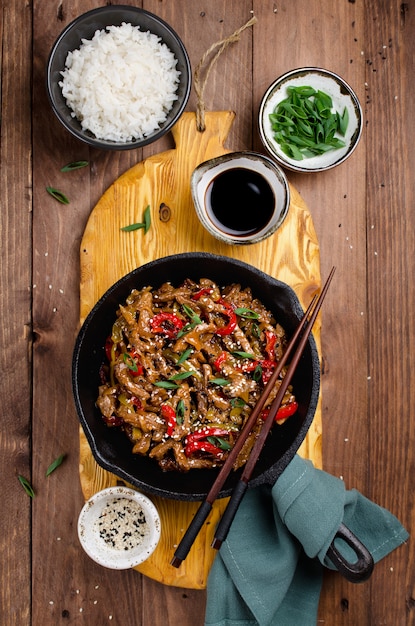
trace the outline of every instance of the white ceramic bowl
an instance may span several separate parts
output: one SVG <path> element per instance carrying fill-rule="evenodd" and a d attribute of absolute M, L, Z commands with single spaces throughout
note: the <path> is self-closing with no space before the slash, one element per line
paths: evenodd
<path fill-rule="evenodd" d="M 228 153 L 201 163 L 193 172 L 191 178 L 191 191 L 196 212 L 202 224 L 211 235 L 223 242 L 232 245 L 257 243 L 272 235 L 282 224 L 288 212 L 290 200 L 289 186 L 285 174 L 272 159 L 256 152 L 243 151 Z M 221 181 L 216 189 L 216 201 L 214 201 L 214 181 Z M 215 208 L 220 210 L 215 214 Z"/>
<path fill-rule="evenodd" d="M 269 86 L 260 103 L 258 120 L 260 136 L 264 146 L 272 157 L 282 166 L 293 171 L 302 172 L 314 172 L 327 170 L 336 166 L 345 161 L 354 151 L 359 141 L 362 130 L 362 111 L 358 98 L 352 89 L 341 77 L 330 71 L 321 68 L 310 67 L 293 70 L 281 76 Z M 349 116 L 349 122 L 345 136 L 340 138 L 346 143 L 344 147 L 332 150 L 321 155 L 296 160 L 286 155 L 274 138 L 269 116 L 275 109 L 278 104 L 287 97 L 287 90 L 288 86 L 310 86 L 327 94 L 332 98 L 333 108 L 341 114 L 346 106 Z"/>
<path fill-rule="evenodd" d="M 91 497 L 83 507 L 78 520 L 78 535 L 82 546 L 89 557 L 99 564 L 107 568 L 119 570 L 133 568 L 146 560 L 153 553 L 157 546 L 160 538 L 161 526 L 159 515 L 154 505 L 150 499 L 142 494 L 130 488 L 121 486 L 115 486 L 102 490 Z"/>

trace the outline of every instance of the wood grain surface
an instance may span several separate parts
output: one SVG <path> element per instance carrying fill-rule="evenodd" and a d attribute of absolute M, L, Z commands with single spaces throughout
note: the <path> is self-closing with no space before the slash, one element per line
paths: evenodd
<path fill-rule="evenodd" d="M 336 71 L 356 90 L 364 110 L 364 131 L 359 146 L 350 159 L 337 168 L 317 175 L 287 175 L 310 211 L 319 244 L 322 277 L 335 265 L 337 269 L 322 315 L 322 384 L 323 462 L 325 470 L 343 478 L 348 488 L 355 488 L 394 513 L 411 533 L 415 525 L 413 486 L 415 454 L 414 280 L 415 233 L 413 227 L 415 143 L 413 81 L 415 73 L 415 0 L 337 0 L 331 3 L 320 0 L 131 0 L 168 21 L 185 42 L 193 68 L 211 44 L 227 36 L 255 15 L 258 22 L 225 50 L 212 69 L 204 94 L 207 111 L 234 111 L 236 115 L 224 147 L 231 150 L 253 149 L 263 152 L 255 122 L 260 98 L 275 77 L 295 67 L 315 65 Z M 207 592 L 165 585 L 135 571 L 115 572 L 97 566 L 83 553 L 78 541 L 75 523 L 84 500 L 79 479 L 79 435 L 71 388 L 71 356 L 79 324 L 80 243 L 92 210 L 113 182 L 142 160 L 172 149 L 175 143 L 170 135 L 143 150 L 108 152 L 92 151 L 69 135 L 52 115 L 45 90 L 45 69 L 50 47 L 63 28 L 77 15 L 105 3 L 98 0 L 2 0 L 0 16 L 1 128 L 0 156 L 1 310 L 2 419 L 0 433 L 0 465 L 2 504 L 0 545 L 1 569 L 0 606 L 2 623 L 12 626 L 55 626 L 59 624 L 163 626 L 202 626 Z M 405 626 L 415 624 L 415 552 L 412 539 L 378 564 L 369 582 L 355 586 L 331 571 L 326 574 L 319 606 L 318 624 L 342 626 Z M 70 205 L 60 205 L 44 191 L 49 184 L 68 194 Z M 67 174 L 59 172 L 63 164 L 80 159 L 88 160 L 90 167 Z M 19 485 L 18 474 L 29 479 L 37 495 L 31 500 Z M 46 479 L 45 471 L 59 454 L 65 454 L 63 465 Z M 193 91 L 186 111 L 195 111 L 196 97 Z"/>

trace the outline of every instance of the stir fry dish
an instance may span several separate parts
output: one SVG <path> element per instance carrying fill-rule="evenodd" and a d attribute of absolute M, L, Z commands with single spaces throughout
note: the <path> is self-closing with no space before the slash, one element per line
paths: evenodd
<path fill-rule="evenodd" d="M 163 470 L 187 471 L 191 469 L 216 467 L 223 464 L 285 349 L 286 345 L 285 331 L 260 301 L 253 297 L 251 290 L 234 284 L 223 287 L 203 277 L 198 283 L 187 278 L 178 288 L 167 282 L 157 289 L 150 287 L 132 291 L 124 304 L 120 304 L 112 329 L 105 346 L 106 359 L 101 368 L 97 405 L 108 427 L 120 427 L 130 439 L 133 453 L 149 456 L 157 461 Z M 284 368 L 234 465 L 234 469 L 243 466 L 246 461 L 285 373 Z M 298 406 L 290 386 L 275 419 L 278 425 L 295 413 Z"/>

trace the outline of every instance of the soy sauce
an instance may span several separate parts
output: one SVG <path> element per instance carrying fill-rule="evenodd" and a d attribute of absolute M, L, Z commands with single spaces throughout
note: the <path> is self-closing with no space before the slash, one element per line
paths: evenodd
<path fill-rule="evenodd" d="M 205 199 L 208 216 L 216 228 L 227 234 L 240 237 L 255 234 L 264 228 L 271 219 L 275 206 L 275 199 L 273 191 L 269 183 L 261 174 L 242 167 L 238 167 L 220 172 L 207 186 Z"/>

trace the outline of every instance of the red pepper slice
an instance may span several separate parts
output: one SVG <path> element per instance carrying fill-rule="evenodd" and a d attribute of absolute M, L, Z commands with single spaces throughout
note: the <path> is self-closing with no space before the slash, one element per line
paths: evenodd
<path fill-rule="evenodd" d="M 297 411 L 298 407 L 298 402 L 294 401 L 280 407 L 276 415 L 275 420 L 275 421 L 279 421 L 280 420 L 285 419 L 291 416 Z"/>
<path fill-rule="evenodd" d="M 224 351 L 222 351 L 215 360 L 213 364 L 216 369 L 220 371 L 221 367 L 225 361 L 226 361 L 228 356 L 228 352 Z"/>
<path fill-rule="evenodd" d="M 131 374 L 134 376 L 138 376 L 143 374 L 144 372 L 144 368 L 140 362 L 140 356 L 137 352 L 136 350 L 133 350 L 129 352 L 130 355 L 134 360 L 137 367 L 137 370 L 132 371 Z"/>
<path fill-rule="evenodd" d="M 199 451 L 203 452 L 208 453 L 218 458 L 222 457 L 224 453 L 222 449 L 216 446 L 205 440 L 201 440 L 197 441 L 192 441 L 186 444 L 185 451 L 185 456 L 191 456 L 195 452 Z"/>
<path fill-rule="evenodd" d="M 281 420 L 285 419 L 293 415 L 297 411 L 298 407 L 298 402 L 294 401 L 284 405 L 280 406 L 275 417 L 275 421 L 277 422 Z M 261 418 L 265 421 L 269 413 L 269 409 L 265 409 L 260 414 Z"/>
<path fill-rule="evenodd" d="M 217 301 L 224 307 L 223 314 L 229 319 L 226 325 L 221 327 L 216 330 L 216 334 L 222 336 L 231 334 L 237 326 L 237 317 L 231 305 L 222 298 Z"/>
<path fill-rule="evenodd" d="M 251 360 L 243 363 L 238 369 L 243 372 L 253 372 L 259 365 L 262 370 L 262 378 L 264 385 L 268 382 L 276 365 L 276 361 L 265 359 L 260 361 L 256 360 Z"/>
<path fill-rule="evenodd" d="M 275 347 L 277 340 L 277 336 L 271 331 L 265 331 L 266 342 L 265 351 L 267 354 L 269 359 L 273 361 L 275 361 L 276 358 L 275 353 Z"/>
<path fill-rule="evenodd" d="M 222 457 L 224 453 L 224 450 L 206 440 L 210 437 L 224 437 L 229 436 L 231 430 L 218 427 L 206 427 L 187 435 L 186 441 L 185 452 L 186 456 L 191 456 L 195 451 L 200 451 L 209 453 L 216 457 Z"/>
<path fill-rule="evenodd" d="M 214 291 L 214 289 L 212 288 L 202 288 L 191 296 L 193 300 L 199 300 L 202 296 L 207 295 L 211 295 Z"/>
<path fill-rule="evenodd" d="M 166 312 L 161 312 L 153 317 L 150 322 L 151 328 L 153 333 L 162 334 L 171 339 L 175 338 L 177 334 L 184 326 L 184 322 L 179 317 L 174 314 Z"/>
<path fill-rule="evenodd" d="M 163 417 L 167 422 L 167 436 L 171 437 L 173 435 L 174 429 L 177 423 L 176 417 L 176 413 L 172 406 L 164 403 L 161 407 L 161 413 Z"/>
<path fill-rule="evenodd" d="M 276 361 L 266 360 L 261 360 L 260 364 L 262 368 L 262 380 L 265 385 L 269 380 L 274 370 L 276 365 Z"/>

